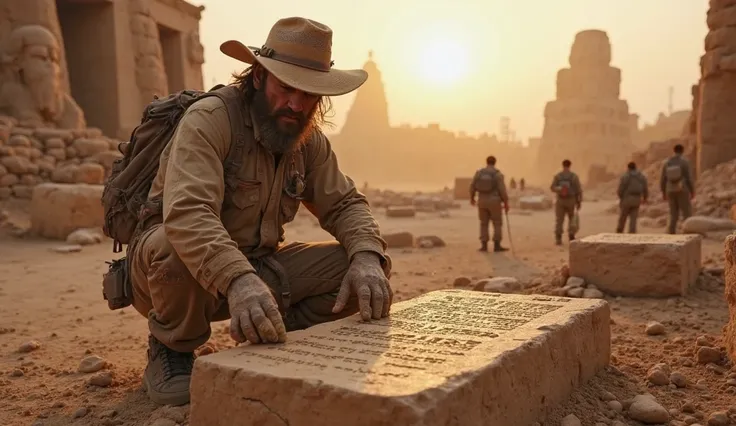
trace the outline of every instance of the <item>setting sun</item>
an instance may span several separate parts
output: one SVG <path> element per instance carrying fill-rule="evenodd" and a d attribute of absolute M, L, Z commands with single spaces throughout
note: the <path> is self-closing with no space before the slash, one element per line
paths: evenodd
<path fill-rule="evenodd" d="M 456 40 L 448 39 L 436 39 L 425 44 L 419 51 L 419 64 L 421 77 L 429 83 L 443 85 L 450 85 L 460 81 L 467 76 L 469 69 L 469 52 L 466 46 Z"/>

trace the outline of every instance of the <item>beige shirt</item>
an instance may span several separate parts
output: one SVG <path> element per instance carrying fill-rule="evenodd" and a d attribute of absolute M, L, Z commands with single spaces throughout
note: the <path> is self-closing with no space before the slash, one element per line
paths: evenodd
<path fill-rule="evenodd" d="M 237 172 L 237 189 L 231 193 L 225 191 L 223 163 L 228 153 L 231 142 L 231 129 L 226 107 L 219 98 L 212 96 L 199 101 L 190 107 L 183 116 L 171 142 L 162 154 L 158 171 L 148 197 L 163 196 L 163 224 L 167 238 L 192 275 L 208 292 L 226 294 L 232 279 L 255 270 L 248 259 L 273 252 L 284 239 L 284 225 L 293 220 L 301 202 L 318 218 L 322 227 L 336 238 L 346 250 L 350 259 L 359 251 L 377 252 L 386 270 L 390 270 L 390 260 L 385 254 L 386 246 L 364 195 L 357 191 L 353 181 L 341 172 L 329 142 L 322 132 L 316 132 L 310 140 L 292 154 L 284 154 L 277 165 L 274 156 L 259 143 L 260 135 L 246 104 L 243 111 L 246 127 L 252 131 L 246 138 L 241 166 Z M 298 175 L 302 175 L 304 184 L 301 201 L 283 189 Z"/>

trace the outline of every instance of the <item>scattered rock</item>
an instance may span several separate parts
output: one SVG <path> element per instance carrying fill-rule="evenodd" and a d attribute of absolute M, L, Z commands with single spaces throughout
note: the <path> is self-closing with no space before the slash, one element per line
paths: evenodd
<path fill-rule="evenodd" d="M 432 235 L 427 236 L 421 236 L 417 237 L 415 242 L 417 247 L 422 248 L 434 248 L 445 247 L 446 243 L 440 237 Z"/>
<path fill-rule="evenodd" d="M 494 278 L 481 279 L 474 284 L 474 290 L 479 291 L 497 293 L 519 293 L 522 289 L 522 285 L 516 278 L 510 277 L 496 277 Z"/>
<path fill-rule="evenodd" d="M 561 422 L 560 426 L 582 426 L 582 424 L 579 418 L 573 414 L 570 414 L 562 419 Z"/>
<path fill-rule="evenodd" d="M 582 297 L 585 290 L 583 287 L 572 287 L 574 288 L 569 288 L 566 293 L 568 297 L 573 297 L 578 298 Z"/>
<path fill-rule="evenodd" d="M 698 363 L 703 364 L 718 362 L 721 358 L 721 354 L 719 350 L 715 348 L 707 346 L 701 346 L 697 352 L 697 359 Z"/>
<path fill-rule="evenodd" d="M 49 249 L 54 252 L 63 254 L 74 253 L 82 251 L 82 246 L 80 245 L 76 245 L 71 244 L 67 245 L 60 246 L 54 247 Z"/>
<path fill-rule="evenodd" d="M 470 278 L 464 277 L 459 277 L 455 279 L 453 283 L 453 287 L 465 287 L 470 286 L 471 282 Z"/>
<path fill-rule="evenodd" d="M 79 407 L 73 414 L 73 418 L 81 418 L 87 415 L 89 411 L 90 410 L 86 407 Z"/>
<path fill-rule="evenodd" d="M 20 377 L 24 376 L 24 374 L 23 370 L 17 368 L 13 370 L 10 375 L 12 377 Z"/>
<path fill-rule="evenodd" d="M 665 329 L 664 325 L 658 322 L 654 321 L 647 323 L 645 331 L 647 335 L 661 335 L 665 333 Z"/>
<path fill-rule="evenodd" d="M 382 235 L 382 237 L 387 244 L 389 249 L 396 248 L 409 248 L 414 246 L 414 237 L 412 233 L 408 232 L 400 232 L 396 233 L 391 233 Z"/>
<path fill-rule="evenodd" d="M 656 386 L 664 386 L 670 383 L 669 375 L 670 376 L 669 366 L 665 364 L 657 364 L 650 369 L 647 374 L 647 378 L 648 382 Z"/>
<path fill-rule="evenodd" d="M 614 400 L 612 401 L 608 401 L 607 406 L 612 410 L 617 413 L 621 413 L 623 410 L 623 405 L 618 401 Z"/>
<path fill-rule="evenodd" d="M 676 371 L 671 374 L 669 379 L 671 383 L 678 387 L 679 388 L 686 388 L 688 385 L 688 381 L 686 377 L 681 373 L 677 371 Z"/>
<path fill-rule="evenodd" d="M 582 296 L 583 298 L 596 299 L 601 299 L 605 297 L 605 294 L 596 288 L 586 288 L 583 292 Z"/>
<path fill-rule="evenodd" d="M 66 239 L 66 243 L 70 245 L 77 245 L 81 246 L 97 244 L 103 242 L 103 235 L 99 230 L 95 229 L 91 229 L 79 229 L 74 231 L 68 235 Z"/>
<path fill-rule="evenodd" d="M 23 353 L 28 353 L 36 350 L 40 348 L 41 347 L 41 343 L 35 340 L 31 340 L 20 345 L 18 352 Z"/>
<path fill-rule="evenodd" d="M 101 370 L 106 367 L 107 363 L 106 360 L 96 355 L 89 355 L 82 359 L 77 370 L 82 373 L 93 373 Z"/>
<path fill-rule="evenodd" d="M 98 373 L 94 375 L 88 380 L 88 384 L 95 386 L 103 387 L 107 387 L 111 385 L 113 380 L 112 373 L 108 371 Z"/>
<path fill-rule="evenodd" d="M 633 400 L 628 410 L 628 417 L 646 424 L 658 424 L 668 422 L 670 417 L 669 412 L 664 407 L 660 405 L 652 395 L 648 394 L 641 395 L 637 395 Z"/>
<path fill-rule="evenodd" d="M 565 284 L 566 287 L 583 287 L 585 286 L 585 282 L 583 278 L 571 276 L 571 277 L 567 278 L 567 280 Z"/>
<path fill-rule="evenodd" d="M 727 413 L 722 411 L 717 411 L 719 412 L 714 412 L 709 415 L 707 422 L 708 426 L 730 426 L 730 420 Z"/>

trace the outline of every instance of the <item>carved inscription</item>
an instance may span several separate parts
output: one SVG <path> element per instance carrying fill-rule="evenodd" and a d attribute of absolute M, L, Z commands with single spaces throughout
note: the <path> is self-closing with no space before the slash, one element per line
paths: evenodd
<path fill-rule="evenodd" d="M 444 296 L 423 298 L 411 307 L 393 313 L 389 319 L 368 324 L 342 325 L 323 332 L 305 336 L 282 345 L 267 346 L 265 350 L 245 352 L 241 355 L 270 361 L 272 365 L 280 367 L 287 364 L 325 371 L 338 371 L 358 382 L 367 383 L 390 378 L 409 378 L 418 371 L 437 376 L 452 372 L 452 363 L 502 333 L 511 330 L 564 306 L 552 303 L 560 300 L 544 297 L 527 302 L 484 293 L 468 297 L 447 291 Z"/>
<path fill-rule="evenodd" d="M 602 234 L 586 238 L 584 242 L 606 242 L 626 244 L 639 244 L 643 243 L 650 244 L 673 244 L 686 242 L 690 237 L 678 235 L 652 235 L 642 234 L 638 235 L 632 234 Z"/>
<path fill-rule="evenodd" d="M 407 320 L 423 322 L 432 324 L 446 324 L 454 326 L 461 330 L 474 329 L 508 331 L 519 327 L 534 319 L 536 319 L 563 306 L 560 305 L 533 303 L 500 299 L 496 300 L 489 300 L 448 295 L 443 297 L 420 303 L 391 315 L 394 320 Z"/>

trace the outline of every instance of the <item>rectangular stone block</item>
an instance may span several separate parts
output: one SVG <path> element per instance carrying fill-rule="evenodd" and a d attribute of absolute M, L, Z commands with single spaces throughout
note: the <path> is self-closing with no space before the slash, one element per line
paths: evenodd
<path fill-rule="evenodd" d="M 729 310 L 729 321 L 724 330 L 724 343 L 726 347 L 728 355 L 733 363 L 736 363 L 736 234 L 732 234 L 725 238 L 725 298 L 727 302 Z"/>
<path fill-rule="evenodd" d="M 30 208 L 32 234 L 47 238 L 64 240 L 73 231 L 83 228 L 101 228 L 105 220 L 101 200 L 104 185 L 45 183 L 36 186 L 33 191 Z"/>
<path fill-rule="evenodd" d="M 441 290 L 395 304 L 389 318 L 369 323 L 361 322 L 357 315 L 289 334 L 286 344 L 246 345 L 198 358 L 195 363 L 191 386 L 191 424 L 211 426 L 237 424 L 245 426 L 339 426 L 447 426 L 474 425 L 497 426 L 523 425 L 542 420 L 577 387 L 608 365 L 610 354 L 610 310 L 606 301 L 598 299 L 574 299 L 537 295 L 531 296 L 452 290 Z"/>
<path fill-rule="evenodd" d="M 570 275 L 583 278 L 605 292 L 612 295 L 650 297 L 664 297 L 685 295 L 689 287 L 695 284 L 701 269 L 701 236 L 692 234 L 680 235 L 654 234 L 611 234 L 606 233 L 590 236 L 571 242 L 569 250 Z"/>

